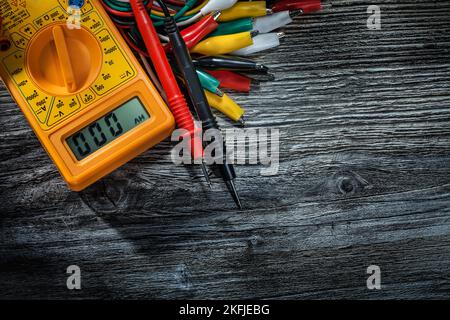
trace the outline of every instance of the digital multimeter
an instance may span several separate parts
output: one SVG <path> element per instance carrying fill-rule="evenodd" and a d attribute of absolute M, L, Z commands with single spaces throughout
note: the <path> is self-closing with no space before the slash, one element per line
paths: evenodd
<path fill-rule="evenodd" d="M 97 0 L 86 0 L 81 8 L 81 28 L 68 28 L 67 21 L 68 17 L 68 0 L 1 0 L 0 13 L 3 20 L 3 30 L 12 43 L 11 47 L 0 53 L 0 75 L 41 142 L 72 190 L 79 191 L 91 184 L 170 135 L 174 127 L 173 116 L 129 49 L 119 33 Z"/>

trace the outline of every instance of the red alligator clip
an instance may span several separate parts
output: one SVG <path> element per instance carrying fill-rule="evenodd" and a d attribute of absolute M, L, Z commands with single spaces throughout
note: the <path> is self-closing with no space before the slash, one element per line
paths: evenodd
<path fill-rule="evenodd" d="M 321 10 L 322 9 L 321 0 L 282 0 L 277 2 L 273 5 L 272 10 L 274 12 L 285 11 L 287 10 L 292 11 L 297 10 L 301 10 L 301 14 L 306 14 Z"/>
<path fill-rule="evenodd" d="M 218 15 L 216 14 L 212 14 L 205 17 L 196 23 L 180 31 L 180 33 L 184 40 L 188 49 L 192 48 L 205 37 L 210 33 L 215 30 L 218 26 L 216 19 Z M 166 53 L 171 51 L 171 46 L 169 42 L 164 48 Z"/>
<path fill-rule="evenodd" d="M 230 89 L 239 92 L 249 92 L 251 88 L 251 79 L 243 75 L 233 72 L 226 70 L 204 70 L 220 81 L 220 88 Z"/>

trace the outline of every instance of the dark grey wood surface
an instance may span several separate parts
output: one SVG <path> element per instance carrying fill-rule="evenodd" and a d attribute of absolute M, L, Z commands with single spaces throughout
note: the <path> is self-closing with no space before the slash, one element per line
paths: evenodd
<path fill-rule="evenodd" d="M 208 190 L 198 167 L 174 166 L 170 160 L 170 143 L 165 141 L 81 193 L 69 191 L 15 104 L 2 85 L 0 89 L 0 298 L 379 298 L 450 298 L 450 3 L 446 1 L 380 1 L 382 30 L 369 30 L 366 25 L 368 1 L 327 1 L 328 7 L 323 12 L 299 18 L 285 30 L 287 35 L 281 47 L 258 57 L 259 61 L 268 64 L 276 75 L 276 81 L 262 84 L 259 90 L 249 95 L 231 95 L 247 109 L 247 125 L 252 128 L 267 127 L 280 129 L 280 170 L 277 176 L 261 177 L 258 164 L 237 166 L 237 185 L 246 210 L 237 211 L 219 179 L 213 179 L 214 191 Z M 82 291 L 66 289 L 66 267 L 77 264 L 82 270 Z M 382 290 L 368 290 L 366 268 L 373 263 L 381 267 Z M 221 116 L 222 126 L 233 125 Z"/>

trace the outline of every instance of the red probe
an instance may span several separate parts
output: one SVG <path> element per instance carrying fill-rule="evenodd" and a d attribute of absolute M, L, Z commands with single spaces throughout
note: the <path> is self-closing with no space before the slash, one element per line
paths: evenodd
<path fill-rule="evenodd" d="M 205 17 L 196 23 L 184 29 L 180 32 L 183 39 L 188 49 L 192 48 L 210 33 L 216 29 L 219 25 L 216 20 L 219 16 L 221 12 L 217 12 L 212 14 Z M 171 52 L 172 48 L 169 42 L 164 48 L 166 52 Z"/>
<path fill-rule="evenodd" d="M 197 133 L 200 128 L 195 128 L 194 120 L 184 97 L 181 92 L 174 75 L 163 48 L 158 37 L 157 33 L 142 1 L 143 0 L 130 0 L 131 5 L 138 27 L 159 79 L 167 95 L 169 107 L 170 107 L 178 127 L 187 130 L 191 138 L 191 153 L 194 160 L 201 159 L 203 155 L 202 140 Z"/>
<path fill-rule="evenodd" d="M 252 80 L 245 76 L 231 71 L 225 70 L 204 70 L 210 74 L 218 80 L 220 81 L 220 87 L 233 90 L 239 92 L 246 92 L 246 93 L 250 92 Z"/>
<path fill-rule="evenodd" d="M 277 12 L 289 10 L 289 11 L 300 10 L 302 14 L 306 14 L 321 10 L 322 9 L 321 0 L 282 0 L 277 2 L 273 5 L 272 10 L 273 12 Z"/>

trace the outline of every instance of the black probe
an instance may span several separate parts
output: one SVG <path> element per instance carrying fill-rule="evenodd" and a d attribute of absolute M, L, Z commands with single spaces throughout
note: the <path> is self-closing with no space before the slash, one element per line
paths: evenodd
<path fill-rule="evenodd" d="M 209 106 L 195 68 L 188 50 L 174 19 L 171 15 L 164 1 L 158 0 L 165 15 L 164 26 L 166 32 L 170 40 L 171 45 L 173 49 L 172 51 L 174 55 L 178 68 L 184 79 L 190 97 L 193 105 L 200 120 L 204 131 L 211 129 L 220 130 L 217 122 Z M 234 183 L 236 176 L 233 166 L 228 161 L 226 154 L 226 146 L 223 142 L 223 163 L 217 165 L 222 177 L 226 184 L 234 200 L 239 208 L 243 209 L 237 192 Z"/>
<path fill-rule="evenodd" d="M 195 66 L 210 69 L 224 69 L 234 71 L 242 71 L 262 73 L 268 73 L 269 68 L 261 64 L 256 63 L 253 61 L 248 59 L 242 58 L 222 56 L 205 56 L 207 57 L 202 57 L 195 60 L 193 62 Z"/>

